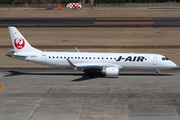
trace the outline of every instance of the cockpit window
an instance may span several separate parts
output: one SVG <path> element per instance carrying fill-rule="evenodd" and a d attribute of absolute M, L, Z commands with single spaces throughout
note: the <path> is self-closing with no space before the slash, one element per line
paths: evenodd
<path fill-rule="evenodd" d="M 170 60 L 166 57 L 165 58 L 166 60 Z"/>
<path fill-rule="evenodd" d="M 170 60 L 166 57 L 163 57 L 162 59 L 163 61 L 166 60 Z"/>

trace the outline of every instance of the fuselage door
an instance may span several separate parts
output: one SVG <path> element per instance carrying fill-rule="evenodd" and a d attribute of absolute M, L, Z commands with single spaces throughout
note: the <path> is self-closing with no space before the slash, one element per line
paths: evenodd
<path fill-rule="evenodd" d="M 45 63 L 46 61 L 46 55 L 42 55 L 42 62 Z"/>
<path fill-rule="evenodd" d="M 157 57 L 153 57 L 153 64 L 156 65 L 157 65 Z"/>

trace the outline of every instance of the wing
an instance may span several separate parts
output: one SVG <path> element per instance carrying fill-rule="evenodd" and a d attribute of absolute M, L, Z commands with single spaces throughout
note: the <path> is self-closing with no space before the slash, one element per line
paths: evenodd
<path fill-rule="evenodd" d="M 73 64 L 68 58 L 67 60 L 71 67 L 75 68 L 76 69 L 80 69 L 78 68 L 83 69 L 101 69 L 104 67 L 102 65 L 92 64 Z"/>
<path fill-rule="evenodd" d="M 80 52 L 77 48 L 77 47 L 74 48 L 77 50 L 75 51 Z"/>
<path fill-rule="evenodd" d="M 68 58 L 67 60 L 71 67 L 75 68 L 76 69 L 85 69 L 83 70 L 88 69 L 92 69 L 101 70 L 105 67 L 118 67 L 120 69 L 123 67 L 112 64 L 100 63 L 102 64 L 94 63 L 83 63 L 73 64 Z"/>

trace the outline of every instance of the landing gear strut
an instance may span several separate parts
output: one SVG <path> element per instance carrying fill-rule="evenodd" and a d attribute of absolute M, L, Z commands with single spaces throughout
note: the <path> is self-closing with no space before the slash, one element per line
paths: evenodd
<path fill-rule="evenodd" d="M 159 74 L 158 72 L 160 72 L 160 70 L 156 70 L 155 75 L 156 76 L 160 75 Z"/>

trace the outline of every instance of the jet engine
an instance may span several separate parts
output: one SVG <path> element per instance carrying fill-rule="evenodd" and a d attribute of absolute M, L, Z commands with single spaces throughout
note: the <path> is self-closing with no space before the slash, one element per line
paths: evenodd
<path fill-rule="evenodd" d="M 108 68 L 103 68 L 103 71 L 102 69 L 103 74 L 105 74 L 107 76 L 115 76 L 119 75 L 119 68 L 115 67 L 106 67 Z"/>

